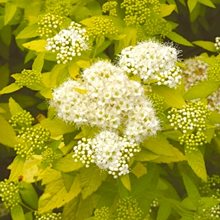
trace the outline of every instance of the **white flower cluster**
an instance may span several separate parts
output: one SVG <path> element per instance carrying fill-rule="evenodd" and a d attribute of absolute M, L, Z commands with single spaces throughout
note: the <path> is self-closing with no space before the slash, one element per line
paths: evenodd
<path fill-rule="evenodd" d="M 129 79 L 125 73 L 120 68 L 113 65 L 107 61 L 98 61 L 82 73 L 82 82 L 70 80 L 65 82 L 53 92 L 53 98 L 51 101 L 51 105 L 56 108 L 58 116 L 67 122 L 72 122 L 79 126 L 86 125 L 94 126 L 100 128 L 101 132 L 93 139 L 82 139 L 74 148 L 74 156 L 75 160 L 79 160 L 87 166 L 94 162 L 100 168 L 106 170 L 115 177 L 125 174 L 129 172 L 128 162 L 135 152 L 140 151 L 138 145 L 145 137 L 153 135 L 159 130 L 160 126 L 154 110 L 150 101 L 145 98 L 143 89 L 140 83 Z M 122 134 L 119 137 L 118 133 Z"/>
<path fill-rule="evenodd" d="M 217 37 L 216 36 L 215 41 L 214 45 L 217 51 L 220 51 L 220 37 Z"/>
<path fill-rule="evenodd" d="M 184 62 L 185 66 L 185 70 L 184 68 L 183 73 L 185 81 L 185 88 L 188 89 L 194 85 L 199 82 L 207 79 L 207 72 L 208 64 L 203 61 L 193 58 L 189 58 L 191 59 L 186 59 Z"/>
<path fill-rule="evenodd" d="M 208 64 L 203 61 L 193 58 L 191 58 L 184 61 L 185 65 L 185 70 L 184 68 L 183 73 L 185 81 L 185 87 L 187 90 L 191 87 L 199 82 L 203 81 L 208 79 Z M 220 89 L 217 90 L 207 97 L 208 103 L 208 109 L 212 111 L 215 111 L 220 112 Z"/>
<path fill-rule="evenodd" d="M 156 134 L 156 133 L 159 128 L 159 122 L 155 115 L 155 112 L 150 101 L 144 97 L 144 90 L 138 82 L 130 80 L 123 72 L 120 68 L 113 65 L 109 62 L 105 61 L 99 61 L 84 71 L 82 77 L 84 83 L 71 80 L 69 80 L 64 83 L 58 88 L 54 90 L 51 105 L 57 109 L 58 118 L 59 117 L 68 122 L 73 122 L 80 126 L 85 124 L 87 125 L 96 126 L 102 129 L 112 130 L 116 130 L 122 127 L 124 130 L 124 134 L 134 139 L 139 143 L 144 137 Z"/>
<path fill-rule="evenodd" d="M 129 74 L 138 75 L 143 81 L 150 80 L 155 81 L 159 85 L 165 85 L 169 87 L 174 88 L 180 84 L 181 80 L 181 72 L 180 68 L 176 65 L 178 58 L 178 51 L 174 47 L 168 46 L 157 42 L 149 41 L 140 43 L 136 46 L 131 46 L 126 48 L 122 50 L 119 61 L 119 65 L 125 72 Z"/>
<path fill-rule="evenodd" d="M 219 89 L 213 93 L 209 96 L 208 96 L 207 100 L 208 98 L 208 108 L 212 111 L 216 111 L 220 113 L 220 89 Z"/>
<path fill-rule="evenodd" d="M 82 52 L 89 49 L 88 41 L 88 37 L 86 33 L 86 31 L 81 25 L 77 23 L 72 21 L 69 27 L 66 29 L 61 30 L 60 32 L 53 37 L 47 39 L 47 44 L 46 49 L 55 53 L 57 53 L 57 64 L 61 63 L 65 64 L 73 59 L 73 57 L 77 56 L 81 56 Z"/>
<path fill-rule="evenodd" d="M 133 157 L 135 153 L 141 151 L 137 144 L 133 140 L 129 140 L 125 137 L 120 137 L 117 133 L 109 131 L 103 131 L 96 136 L 96 137 L 92 139 L 88 139 L 84 138 L 80 141 L 78 143 L 74 148 L 74 153 L 73 157 L 76 161 L 80 161 L 86 165 L 86 167 L 89 167 L 90 163 L 95 163 L 100 169 L 107 170 L 109 174 L 113 175 L 114 178 L 129 173 L 129 167 L 128 163 L 131 157 Z"/>

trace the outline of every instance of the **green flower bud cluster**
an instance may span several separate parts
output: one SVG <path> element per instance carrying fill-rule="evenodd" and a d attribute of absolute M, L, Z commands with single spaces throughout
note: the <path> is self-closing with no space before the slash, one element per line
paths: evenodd
<path fill-rule="evenodd" d="M 204 196 L 210 196 L 217 199 L 220 198 L 220 176 L 218 175 L 214 175 L 210 177 L 209 177 L 206 183 L 205 183 L 200 187 L 200 191 L 203 197 Z"/>
<path fill-rule="evenodd" d="M 179 129 L 180 130 L 184 133 L 195 131 L 201 131 L 205 130 L 207 118 L 209 114 L 209 111 L 207 107 L 204 103 L 200 102 L 189 102 L 189 103 L 185 105 L 185 107 L 181 109 L 173 108 L 168 112 L 168 118 L 171 125 L 172 126 L 173 126 L 175 130 Z"/>
<path fill-rule="evenodd" d="M 41 15 L 39 16 L 38 25 L 38 32 L 40 36 L 44 38 L 48 38 L 52 37 L 60 31 L 64 26 L 65 18 L 59 15 L 50 13 L 45 13 L 47 14 Z"/>
<path fill-rule="evenodd" d="M 157 15 L 153 15 L 148 18 L 143 26 L 144 31 L 145 35 L 150 36 L 154 36 L 158 35 L 165 36 L 171 31 L 171 28 L 168 22 L 164 19 Z"/>
<path fill-rule="evenodd" d="M 109 16 L 94 16 L 90 18 L 89 19 L 89 24 L 86 29 L 87 30 L 87 34 L 91 37 L 98 37 L 112 35 L 116 35 L 120 32 L 119 31 L 115 26 L 112 20 Z"/>
<path fill-rule="evenodd" d="M 47 148 L 47 144 L 50 139 L 50 132 L 40 126 L 36 126 L 28 128 L 23 128 L 21 133 L 17 136 L 18 140 L 18 142 L 16 146 L 15 145 L 15 150 L 19 156 L 20 155 L 22 157 L 29 158 L 35 154 L 39 154 L 44 150 Z"/>
<path fill-rule="evenodd" d="M 110 16 L 117 16 L 117 8 L 118 2 L 113 0 L 113 1 L 111 0 L 107 2 L 102 5 L 102 9 L 103 13 L 109 13 Z"/>
<path fill-rule="evenodd" d="M 102 207 L 98 209 L 95 210 L 94 215 L 94 219 L 97 220 L 111 220 L 110 217 L 110 212 L 109 207 L 104 207 L 106 206 Z"/>
<path fill-rule="evenodd" d="M 155 200 L 154 198 L 150 205 L 149 212 L 149 219 L 150 217 L 155 210 L 157 210 L 157 209 L 159 206 L 159 201 L 156 197 Z"/>
<path fill-rule="evenodd" d="M 204 132 L 206 129 L 206 122 L 208 118 L 209 114 L 209 111 L 207 107 L 204 103 L 200 102 L 189 102 L 189 103 L 185 105 L 185 107 L 181 109 L 173 108 L 168 112 L 168 117 L 167 117 L 172 127 L 176 130 L 180 130 L 183 134 L 180 138 L 180 143 L 186 146 L 186 150 L 192 151 L 193 150 L 197 150 L 197 147 L 207 142 L 206 139 Z"/>
<path fill-rule="evenodd" d="M 42 160 L 41 164 L 45 166 L 46 167 L 51 167 L 54 161 L 60 157 L 61 156 L 57 153 L 52 150 L 54 149 L 48 148 L 44 151 L 43 151 L 41 155 L 42 155 Z"/>
<path fill-rule="evenodd" d="M 20 74 L 15 74 L 14 73 L 13 78 L 15 78 L 16 82 L 15 82 L 18 86 L 22 87 L 25 86 L 29 88 L 31 88 L 31 87 L 41 83 L 41 79 L 42 79 L 41 73 L 34 70 L 28 70 L 24 69 Z"/>
<path fill-rule="evenodd" d="M 207 70 L 208 79 L 211 80 L 220 81 L 220 73 L 219 75 L 220 71 L 220 59 L 217 59 L 216 57 L 215 62 L 215 63 L 209 65 L 208 69 Z"/>
<path fill-rule="evenodd" d="M 216 37 L 215 40 L 215 44 L 214 45 L 217 51 L 220 52 L 220 37 Z"/>
<path fill-rule="evenodd" d="M 56 1 L 52 0 L 46 0 L 45 5 L 45 10 L 46 12 L 50 12 L 55 15 L 65 16 L 67 17 L 71 15 L 72 11 L 71 12 L 72 6 L 72 0 L 60 0 Z"/>
<path fill-rule="evenodd" d="M 198 211 L 200 212 L 195 213 L 194 219 L 192 220 L 219 220 L 220 218 L 220 204 L 219 204 L 206 208 L 201 208 L 203 209 Z"/>
<path fill-rule="evenodd" d="M 20 130 L 22 128 L 32 127 L 31 126 L 34 121 L 34 118 L 32 116 L 28 111 L 24 110 L 23 110 L 19 112 L 14 115 L 13 114 L 9 121 L 9 122 L 14 129 L 16 130 Z"/>
<path fill-rule="evenodd" d="M 159 14 L 160 12 L 160 4 L 159 0 L 135 0 L 137 1 L 131 0 L 124 0 L 121 5 L 122 6 L 120 7 L 125 9 L 125 17 L 124 19 L 127 24 L 127 25 L 131 25 L 136 24 L 136 25 L 141 24 L 141 25 L 145 23 L 148 18 L 152 16 L 152 14 Z"/>
<path fill-rule="evenodd" d="M 35 214 L 36 218 L 36 220 L 61 220 L 62 218 L 62 214 L 60 213 L 44 213 L 46 214 L 38 215 L 40 214 Z"/>
<path fill-rule="evenodd" d="M 205 132 L 198 131 L 194 134 L 195 133 L 186 133 L 182 135 L 179 139 L 180 140 L 180 144 L 185 145 L 188 152 L 195 151 L 197 150 L 199 146 L 201 146 L 206 143 L 207 143 L 207 136 L 203 133 Z"/>
<path fill-rule="evenodd" d="M 115 220 L 142 220 L 143 218 L 143 212 L 140 208 L 136 199 L 132 198 L 129 197 L 129 198 L 122 199 L 118 202 L 116 210 L 116 216 Z"/>
<path fill-rule="evenodd" d="M 0 195 L 1 199 L 4 204 L 6 208 L 10 209 L 19 204 L 20 200 L 19 192 L 19 188 L 18 184 L 17 184 L 6 179 L 6 180 L 0 182 Z"/>
<path fill-rule="evenodd" d="M 154 108 L 156 112 L 156 114 L 160 120 L 160 121 L 164 121 L 163 120 L 165 116 L 164 112 L 165 108 L 165 99 L 161 96 L 155 93 L 150 93 L 148 96 L 148 97 L 153 105 Z"/>

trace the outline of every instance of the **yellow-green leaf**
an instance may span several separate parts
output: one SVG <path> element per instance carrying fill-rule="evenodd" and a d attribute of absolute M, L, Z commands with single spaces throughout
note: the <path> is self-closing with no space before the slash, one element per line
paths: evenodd
<path fill-rule="evenodd" d="M 26 27 L 20 32 L 19 33 L 16 37 L 16 39 L 23 39 L 32 38 L 38 36 L 37 29 L 38 29 L 38 25 L 36 24 L 32 24 L 34 25 L 30 25 Z"/>
<path fill-rule="evenodd" d="M 11 213 L 12 220 L 25 220 L 25 217 L 24 212 L 21 206 L 19 205 L 14 206 L 10 211 Z"/>
<path fill-rule="evenodd" d="M 192 43 L 204 49 L 212 52 L 216 52 L 216 48 L 215 47 L 214 42 L 208 41 L 193 41 Z"/>
<path fill-rule="evenodd" d="M 165 17 L 169 15 L 175 10 L 176 6 L 175 4 L 171 4 L 169 5 L 165 4 L 161 4 L 161 10 L 160 15 L 163 17 Z"/>
<path fill-rule="evenodd" d="M 38 54 L 38 55 L 34 61 L 33 66 L 32 64 L 32 69 L 38 72 L 41 72 L 44 64 L 44 59 L 45 53 L 42 53 Z"/>
<path fill-rule="evenodd" d="M 80 181 L 82 189 L 82 195 L 83 199 L 87 198 L 89 196 L 99 188 L 102 183 L 106 178 L 106 173 L 102 172 L 99 168 L 95 167 L 88 167 L 90 168 L 85 168 L 80 170 Z"/>
<path fill-rule="evenodd" d="M 27 48 L 27 49 L 36 51 L 37 52 L 44 52 L 46 51 L 45 46 L 46 48 L 46 42 L 47 44 L 46 40 L 34 40 L 23 44 L 23 47 Z"/>
<path fill-rule="evenodd" d="M 9 101 L 9 107 L 11 115 L 14 115 L 22 111 L 23 111 L 22 107 L 16 102 L 15 101 L 13 98 L 10 98 Z"/>
<path fill-rule="evenodd" d="M 4 20 L 4 24 L 7 25 L 13 18 L 17 10 L 17 6 L 14 4 L 9 2 L 7 3 L 6 3 L 5 7 Z"/>
<path fill-rule="evenodd" d="M 124 175 L 120 177 L 120 179 L 124 187 L 129 191 L 131 191 L 131 185 L 129 175 Z"/>
<path fill-rule="evenodd" d="M 136 154 L 135 156 L 135 160 L 140 161 L 144 161 L 142 162 L 146 161 L 150 161 L 154 160 L 160 156 L 149 151 L 143 150 L 142 151 Z"/>
<path fill-rule="evenodd" d="M 25 158 L 19 157 L 21 156 L 16 156 L 13 161 L 9 166 L 8 168 L 10 171 L 10 173 L 9 180 L 13 181 L 17 181 L 20 176 L 22 176 L 22 173 L 25 161 Z"/>
<path fill-rule="evenodd" d="M 71 172 L 79 169 L 84 166 L 81 164 L 83 163 L 78 162 L 74 162 L 74 161 L 72 157 L 72 153 L 67 155 L 66 156 L 61 158 L 54 163 L 53 166 L 54 169 L 64 172 Z"/>
<path fill-rule="evenodd" d="M 153 88 L 153 92 L 154 92 L 164 97 L 164 99 L 167 105 L 171 107 L 181 108 L 182 107 L 185 105 L 185 101 L 181 93 L 178 91 L 174 89 L 169 88 L 165 86 L 156 86 L 154 87 Z"/>
<path fill-rule="evenodd" d="M 196 174 L 196 175 L 202 179 L 202 180 L 207 181 L 207 173 L 204 159 L 202 153 L 198 150 L 199 151 L 186 152 L 186 156 L 188 163 Z"/>
<path fill-rule="evenodd" d="M 81 190 L 79 178 L 80 177 L 76 176 L 69 190 L 66 189 L 62 176 L 60 174 L 60 178 L 53 181 L 47 184 L 44 192 L 42 196 L 40 197 L 39 202 L 39 207 L 38 209 L 40 213 L 48 212 L 56 208 L 60 208 L 61 207 L 65 204 L 69 202 L 73 199 L 79 194 Z"/>
<path fill-rule="evenodd" d="M 215 6 L 211 0 L 198 0 L 198 2 L 200 2 L 202 4 L 212 8 L 215 8 Z"/>
<path fill-rule="evenodd" d="M 143 147 L 151 151 L 156 154 L 161 156 L 164 158 L 166 158 L 166 156 L 169 162 L 172 157 L 172 161 L 181 161 L 185 160 L 185 158 L 181 151 L 171 145 L 164 136 L 160 135 L 155 136 L 157 137 L 151 137 L 144 141 L 143 143 Z M 160 162 L 160 159 L 159 157 L 154 160 Z M 164 162 L 166 162 L 165 160 Z"/>
<path fill-rule="evenodd" d="M 182 36 L 178 34 L 175 32 L 169 32 L 166 36 L 171 40 L 175 42 L 186 46 L 190 46 L 193 47 L 193 44 Z"/>
<path fill-rule="evenodd" d="M 198 2 L 198 0 L 188 0 L 187 3 L 187 4 L 189 8 L 190 14 L 196 6 Z"/>
<path fill-rule="evenodd" d="M 147 169 L 142 163 L 138 162 L 132 170 L 132 174 L 133 172 L 138 178 L 146 174 L 147 173 Z"/>
<path fill-rule="evenodd" d="M 14 147 L 16 143 L 16 135 L 13 129 L 9 123 L 1 116 L 0 117 L 0 143 L 7 146 L 12 147 Z"/>
<path fill-rule="evenodd" d="M 199 98 L 205 98 L 209 95 L 215 91 L 219 88 L 219 83 L 215 81 L 210 81 L 206 80 L 208 81 L 202 81 L 193 86 L 188 90 L 184 96 L 184 98 L 189 100 Z"/>
<path fill-rule="evenodd" d="M 60 119 L 58 118 L 52 119 L 46 118 L 48 119 L 41 120 L 40 122 L 42 126 L 43 127 L 47 129 L 51 132 L 51 135 L 55 137 L 58 136 L 75 131 L 77 129 L 72 125 L 68 124 Z"/>
<path fill-rule="evenodd" d="M 11 93 L 16 91 L 22 88 L 15 83 L 13 83 L 5 87 L 1 90 L 0 91 L 0 95 Z"/>

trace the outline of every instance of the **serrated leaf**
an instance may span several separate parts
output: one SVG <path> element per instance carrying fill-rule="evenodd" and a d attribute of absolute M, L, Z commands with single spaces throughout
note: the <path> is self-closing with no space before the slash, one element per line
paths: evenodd
<path fill-rule="evenodd" d="M 188 0 L 187 3 L 187 4 L 189 8 L 190 13 L 191 13 L 197 4 L 198 2 L 198 0 Z"/>
<path fill-rule="evenodd" d="M 27 205 L 27 206 L 32 208 L 33 209 L 37 209 L 38 205 L 38 196 L 34 188 L 30 183 L 22 182 L 20 184 L 20 189 L 19 191 L 21 198 L 25 205 Z"/>
<path fill-rule="evenodd" d="M 76 128 L 72 125 L 66 123 L 60 119 L 58 118 L 52 119 L 46 118 L 48 119 L 41 120 L 40 123 L 42 126 L 43 127 L 47 129 L 51 132 L 51 135 L 55 137 L 58 136 L 62 135 L 66 133 L 70 133 L 76 130 Z"/>
<path fill-rule="evenodd" d="M 40 73 L 42 72 L 42 70 L 44 63 L 44 58 L 45 54 L 43 53 L 39 53 L 35 60 L 34 61 L 32 67 L 32 69 Z"/>
<path fill-rule="evenodd" d="M 176 148 L 171 145 L 164 136 L 160 135 L 157 135 L 157 137 L 151 137 L 147 139 L 143 142 L 143 147 L 149 150 L 158 155 L 164 156 L 162 157 L 164 158 L 171 159 L 177 161 L 181 161 L 185 160 L 185 158 L 183 154 Z M 160 157 L 159 157 L 155 159 L 155 161 L 160 160 Z"/>
<path fill-rule="evenodd" d="M 220 124 L 220 113 L 216 111 L 213 112 L 212 111 L 209 117 L 209 121 L 213 124 Z"/>
<path fill-rule="evenodd" d="M 12 220 L 25 220 L 25 216 L 22 208 L 20 205 L 18 205 L 14 207 L 10 210 L 11 214 Z"/>
<path fill-rule="evenodd" d="M 61 173 L 61 172 L 56 170 L 49 167 L 47 168 L 41 171 L 43 172 L 39 173 L 38 178 L 38 180 L 42 180 L 42 185 L 46 185 L 50 183 L 55 182 L 57 180 L 62 178 Z"/>
<path fill-rule="evenodd" d="M 80 72 L 80 67 L 75 63 L 71 63 L 68 65 L 68 69 L 70 76 L 74 79 L 76 79 Z"/>
<path fill-rule="evenodd" d="M 205 98 L 209 95 L 215 91 L 219 88 L 219 83 L 215 81 L 207 81 L 209 80 L 200 82 L 193 86 L 185 93 L 184 98 L 189 100 L 199 98 Z"/>
<path fill-rule="evenodd" d="M 189 210 L 191 210 L 196 211 L 197 207 L 197 205 L 195 205 L 191 198 L 187 197 L 180 203 L 185 207 L 183 208 L 185 208 Z"/>
<path fill-rule="evenodd" d="M 129 191 L 131 191 L 131 184 L 130 180 L 129 175 L 124 175 L 120 177 L 120 181 L 121 181 L 123 186 Z"/>
<path fill-rule="evenodd" d="M 176 6 L 175 4 L 171 4 L 169 5 L 165 4 L 161 4 L 160 8 L 161 7 L 160 13 L 161 17 L 165 17 L 169 15 L 175 10 Z"/>
<path fill-rule="evenodd" d="M 0 117 L 0 143 L 7 146 L 12 147 L 14 147 L 17 141 L 16 140 L 16 135 L 13 129 L 9 123 L 1 116 Z"/>
<path fill-rule="evenodd" d="M 15 83 L 13 83 L 5 87 L 1 90 L 0 91 L 0 95 L 11 93 L 16 91 L 22 88 Z"/>
<path fill-rule="evenodd" d="M 28 183 L 32 183 L 36 181 L 36 177 L 37 177 L 39 173 L 40 159 L 36 158 L 32 158 L 34 159 L 27 160 L 25 161 L 22 171 L 23 180 Z"/>
<path fill-rule="evenodd" d="M 135 156 L 135 160 L 140 161 L 144 161 L 142 162 L 147 161 L 151 161 L 159 157 L 160 156 L 149 151 L 143 150 L 142 151 L 136 154 Z"/>
<path fill-rule="evenodd" d="M 197 0 L 202 4 L 212 8 L 215 8 L 215 6 L 211 0 Z"/>
<path fill-rule="evenodd" d="M 36 51 L 37 52 L 44 52 L 46 51 L 45 47 L 46 49 L 46 44 L 47 44 L 46 40 L 34 40 L 23 44 L 23 47 L 27 48 L 27 49 Z"/>
<path fill-rule="evenodd" d="M 78 204 L 77 210 L 74 217 L 75 220 L 79 220 L 83 219 L 88 220 L 89 217 L 93 215 L 95 208 L 97 208 L 97 204 L 99 200 L 100 202 L 100 197 L 97 195 L 93 195 L 85 199 L 80 199 L 79 206 Z M 74 215 L 72 215 L 68 217 L 70 218 Z"/>
<path fill-rule="evenodd" d="M 13 18 L 17 10 L 17 8 L 16 4 L 14 4 L 9 2 L 7 3 L 6 3 L 5 7 L 4 20 L 4 24 L 7 25 Z"/>
<path fill-rule="evenodd" d="M 13 181 L 17 181 L 18 180 L 21 175 L 22 177 L 22 173 L 25 161 L 25 158 L 19 157 L 21 156 L 16 156 L 13 161 L 9 166 L 8 168 L 10 171 L 10 173 L 9 180 Z"/>
<path fill-rule="evenodd" d="M 99 188 L 104 180 L 105 180 L 106 176 L 107 176 L 106 173 L 102 172 L 101 171 L 99 168 L 95 167 L 88 167 L 90 168 L 85 168 L 80 170 L 80 181 L 82 189 L 82 195 L 83 199 L 87 198 L 89 196 Z"/>
<path fill-rule="evenodd" d="M 179 137 L 183 134 L 179 131 L 177 130 L 171 130 L 167 131 L 164 131 L 163 134 L 165 137 L 176 141 L 179 141 Z"/>
<path fill-rule="evenodd" d="M 167 220 L 169 217 L 171 213 L 171 209 L 172 211 L 170 204 L 165 201 L 161 202 L 160 201 L 160 205 L 157 213 L 157 217 L 156 220 Z"/>
<path fill-rule="evenodd" d="M 34 25 L 30 25 L 26 27 L 20 32 L 18 34 L 16 37 L 16 39 L 25 39 L 32 38 L 38 36 L 38 31 L 37 33 L 38 27 L 38 25 L 36 24 L 32 24 Z"/>
<path fill-rule="evenodd" d="M 33 217 L 32 212 L 29 212 L 25 213 L 25 220 L 33 220 Z"/>
<path fill-rule="evenodd" d="M 11 115 L 14 115 L 22 111 L 23 111 L 22 107 L 16 102 L 15 101 L 13 98 L 10 98 L 9 101 L 9 107 Z"/>
<path fill-rule="evenodd" d="M 195 184 L 192 180 L 189 175 L 187 175 L 186 171 L 182 169 L 181 172 L 181 176 L 182 174 L 184 184 L 189 198 L 192 200 L 190 201 L 195 201 L 193 202 L 194 204 L 195 206 L 195 202 L 200 198 L 200 196 L 199 192 Z"/>
<path fill-rule="evenodd" d="M 44 84 L 47 88 L 55 88 L 63 82 L 68 76 L 69 78 L 69 74 L 65 65 L 61 64 L 59 65 L 55 65 L 53 69 L 50 72 L 42 74 L 42 80 Z"/>
<path fill-rule="evenodd" d="M 164 99 L 167 105 L 171 107 L 181 108 L 186 104 L 184 99 L 183 98 L 182 94 L 178 91 L 167 87 L 165 86 L 157 86 L 153 87 L 153 92 L 154 92 L 164 97 Z"/>
<path fill-rule="evenodd" d="M 189 46 L 193 47 L 193 44 L 182 36 L 178 34 L 175 32 L 169 32 L 166 36 L 171 40 L 182 45 Z"/>
<path fill-rule="evenodd" d="M 138 178 L 146 174 L 147 172 L 147 170 L 146 165 L 145 167 L 142 163 L 138 162 L 132 170 L 132 174 L 133 172 Z"/>
<path fill-rule="evenodd" d="M 64 185 L 67 191 L 69 191 L 70 190 L 75 177 L 76 176 L 68 173 L 62 173 L 62 177 L 63 179 Z"/>
<path fill-rule="evenodd" d="M 67 191 L 65 185 L 61 176 L 60 177 L 60 178 L 53 181 L 47 184 L 43 195 L 40 197 L 39 202 L 39 207 L 38 209 L 40 213 L 49 212 L 49 211 L 54 209 L 55 208 L 59 208 L 73 199 L 79 194 L 81 190 L 79 178 L 80 177 L 76 176 L 73 182 L 69 191 Z"/>
<path fill-rule="evenodd" d="M 202 153 L 198 150 L 196 151 L 188 152 L 187 150 L 186 155 L 186 156 L 188 163 L 197 176 L 201 178 L 202 180 L 207 181 L 207 173 L 204 159 Z"/>
<path fill-rule="evenodd" d="M 74 162 L 73 158 L 72 157 L 72 153 L 71 153 L 67 155 L 66 156 L 59 159 L 53 164 L 53 168 L 60 171 L 65 172 L 71 172 L 79 169 L 84 166 L 83 165 L 83 164 L 79 162 Z"/>
<path fill-rule="evenodd" d="M 212 52 L 216 52 L 216 48 L 215 47 L 214 42 L 208 41 L 193 41 L 192 43 L 202 48 Z"/>

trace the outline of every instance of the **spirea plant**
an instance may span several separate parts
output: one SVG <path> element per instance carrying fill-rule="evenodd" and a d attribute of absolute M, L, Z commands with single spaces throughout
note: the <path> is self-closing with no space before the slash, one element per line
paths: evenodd
<path fill-rule="evenodd" d="M 1 0 L 0 5 L 0 170 L 0 219 L 25 220 L 214 220 L 220 219 L 220 129 L 220 30 L 218 25 L 220 4 L 217 0 L 178 0 L 54 0 L 29 1 L 25 0 Z"/>

